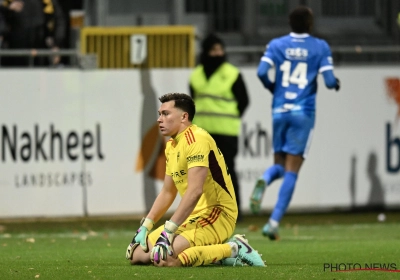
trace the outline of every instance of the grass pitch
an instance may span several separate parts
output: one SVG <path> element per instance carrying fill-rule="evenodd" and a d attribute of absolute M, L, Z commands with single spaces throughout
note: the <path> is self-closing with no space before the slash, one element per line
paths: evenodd
<path fill-rule="evenodd" d="M 158 279 L 166 280 L 177 279 L 214 279 L 223 280 L 244 279 L 249 280 L 260 279 L 400 279 L 400 212 L 388 212 L 385 222 L 378 222 L 376 213 L 304 214 L 288 214 L 282 222 L 280 232 L 281 240 L 273 242 L 261 235 L 260 230 L 267 217 L 248 216 L 237 227 L 235 233 L 244 233 L 252 246 L 262 254 L 267 263 L 266 268 L 248 267 L 226 267 L 214 266 L 191 268 L 158 268 L 151 266 L 130 266 L 125 257 L 125 250 L 139 224 L 139 220 L 130 217 L 66 219 L 56 220 L 0 220 L 0 279 Z"/>

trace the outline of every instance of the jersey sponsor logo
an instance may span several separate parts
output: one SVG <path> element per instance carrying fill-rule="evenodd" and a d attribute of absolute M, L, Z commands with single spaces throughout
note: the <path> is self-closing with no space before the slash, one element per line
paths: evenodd
<path fill-rule="evenodd" d="M 204 160 L 204 155 L 192 155 L 194 156 L 190 156 L 185 159 L 187 159 L 187 163 L 200 162 Z"/>
<path fill-rule="evenodd" d="M 180 170 L 180 171 L 171 172 L 171 177 L 172 177 L 174 178 L 183 176 L 187 174 L 184 170 Z"/>
<path fill-rule="evenodd" d="M 299 105 L 292 104 L 288 103 L 284 103 L 286 104 L 283 104 L 283 108 L 282 109 L 287 111 L 288 110 L 295 111 L 300 110 L 303 108 Z"/>
<path fill-rule="evenodd" d="M 285 92 L 285 98 L 291 100 L 292 100 L 298 97 L 296 96 L 299 95 L 295 92 Z"/>
<path fill-rule="evenodd" d="M 184 136 L 185 135 L 186 140 L 188 144 L 189 145 L 190 145 L 195 142 L 196 142 L 196 140 L 193 133 L 191 129 L 190 128 L 185 132 Z"/>
<path fill-rule="evenodd" d="M 303 48 L 287 48 L 285 51 L 285 55 L 287 59 L 292 60 L 306 60 L 308 56 L 308 50 Z"/>
<path fill-rule="evenodd" d="M 174 181 L 175 185 L 183 184 L 184 180 L 182 179 L 180 180 L 176 180 Z"/>
<path fill-rule="evenodd" d="M 294 108 L 295 104 L 291 104 L 285 103 L 284 105 L 283 103 L 283 108 L 287 110 L 290 110 Z"/>

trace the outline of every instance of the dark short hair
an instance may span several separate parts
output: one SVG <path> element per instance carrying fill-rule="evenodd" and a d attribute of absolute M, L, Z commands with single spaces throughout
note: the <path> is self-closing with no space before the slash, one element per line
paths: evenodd
<path fill-rule="evenodd" d="M 167 93 L 159 98 L 162 104 L 163 103 L 171 101 L 175 101 L 175 103 L 174 107 L 183 110 L 183 111 L 188 113 L 188 117 L 189 121 L 192 121 L 194 117 L 195 113 L 195 104 L 192 98 L 188 95 L 184 93 Z"/>
<path fill-rule="evenodd" d="M 204 65 L 209 64 L 208 59 L 210 50 L 217 44 L 220 44 L 224 50 L 225 48 L 225 44 L 223 40 L 220 37 L 213 33 L 211 33 L 204 38 L 201 44 L 201 51 L 199 59 L 200 59 L 199 62 Z M 227 57 L 225 53 L 225 60 L 226 58 Z"/>
<path fill-rule="evenodd" d="M 305 6 L 299 6 L 292 11 L 289 16 L 289 23 L 293 32 L 298 33 L 309 33 L 313 24 L 313 14 L 311 9 Z"/>
<path fill-rule="evenodd" d="M 224 48 L 225 48 L 225 46 L 224 42 L 220 37 L 213 33 L 212 33 L 205 37 L 201 44 L 202 51 L 203 53 L 207 53 L 212 49 L 214 45 L 219 44 Z"/>

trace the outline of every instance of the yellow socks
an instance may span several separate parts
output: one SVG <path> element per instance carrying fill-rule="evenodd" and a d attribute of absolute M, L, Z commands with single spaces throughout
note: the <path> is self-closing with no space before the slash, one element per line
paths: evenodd
<path fill-rule="evenodd" d="M 198 246 L 189 248 L 179 254 L 178 257 L 182 264 L 182 266 L 194 266 L 192 267 L 211 264 L 222 259 L 226 258 L 231 257 L 232 251 L 231 245 L 227 243 L 223 244 L 220 244 L 204 246 Z"/>

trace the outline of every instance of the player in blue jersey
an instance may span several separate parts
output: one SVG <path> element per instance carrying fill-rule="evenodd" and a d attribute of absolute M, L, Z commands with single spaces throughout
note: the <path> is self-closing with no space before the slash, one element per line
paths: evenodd
<path fill-rule="evenodd" d="M 278 239 L 278 226 L 289 205 L 293 194 L 300 169 L 309 149 L 315 121 L 315 112 L 318 74 L 322 73 L 326 88 L 340 90 L 340 81 L 334 76 L 333 65 L 330 48 L 326 41 L 314 37 L 309 34 L 313 23 L 313 15 L 310 8 L 303 6 L 299 6 L 290 13 L 289 20 L 292 32 L 288 35 L 273 39 L 269 44 L 259 64 L 257 74 L 263 84 L 273 95 L 272 109 L 273 131 L 274 164 L 265 171 L 256 183 L 254 190 L 250 199 L 250 208 L 253 213 L 259 213 L 260 205 L 265 189 L 275 180 L 283 177 L 276 205 L 268 221 L 262 229 L 263 236 L 267 236 L 272 240 Z M 274 66 L 275 76 L 275 81 L 271 81 L 266 73 Z"/>

